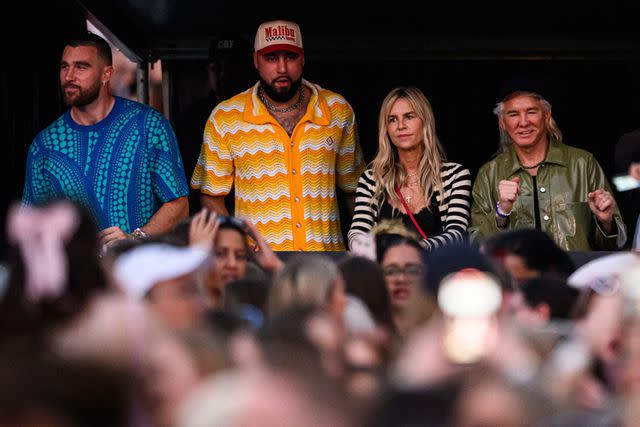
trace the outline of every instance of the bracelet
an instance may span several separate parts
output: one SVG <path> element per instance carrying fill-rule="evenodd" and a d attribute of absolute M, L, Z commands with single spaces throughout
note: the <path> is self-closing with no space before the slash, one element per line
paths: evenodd
<path fill-rule="evenodd" d="M 500 210 L 499 204 L 499 200 L 496 204 L 496 214 L 500 217 L 504 218 L 508 218 L 513 211 L 513 207 L 508 213 L 506 213 Z"/>
<path fill-rule="evenodd" d="M 130 235 L 133 239 L 134 240 L 138 240 L 143 239 L 148 237 L 148 234 L 145 232 L 140 228 L 136 228 Z"/>

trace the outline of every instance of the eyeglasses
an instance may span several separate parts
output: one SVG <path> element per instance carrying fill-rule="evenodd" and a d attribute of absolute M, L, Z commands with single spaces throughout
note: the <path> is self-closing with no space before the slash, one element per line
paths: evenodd
<path fill-rule="evenodd" d="M 396 265 L 383 266 L 383 274 L 388 277 L 393 276 L 397 276 L 401 274 L 412 277 L 420 277 L 423 271 L 421 264 L 408 264 L 403 267 L 400 267 Z"/>

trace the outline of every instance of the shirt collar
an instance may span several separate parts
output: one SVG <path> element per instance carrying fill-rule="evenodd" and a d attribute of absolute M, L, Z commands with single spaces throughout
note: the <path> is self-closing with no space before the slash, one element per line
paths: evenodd
<path fill-rule="evenodd" d="M 552 164 L 556 164 L 560 166 L 566 166 L 566 153 L 564 149 L 564 144 L 551 137 L 544 162 L 542 163 Z M 516 153 L 511 144 L 506 149 L 506 153 L 507 155 L 505 161 L 508 168 L 510 168 L 510 175 L 514 174 L 520 170 L 524 170 L 520 163 Z"/>
<path fill-rule="evenodd" d="M 309 82 L 303 79 L 301 83 L 311 90 L 311 96 L 305 113 L 301 119 L 300 122 L 308 121 L 316 125 L 325 126 L 331 124 L 331 111 L 327 103 L 323 97 L 319 95 L 319 91 L 320 87 Z M 277 124 L 277 122 L 258 97 L 259 81 L 250 90 L 245 103 L 244 114 L 244 120 L 254 124 L 263 124 L 270 123 Z"/>

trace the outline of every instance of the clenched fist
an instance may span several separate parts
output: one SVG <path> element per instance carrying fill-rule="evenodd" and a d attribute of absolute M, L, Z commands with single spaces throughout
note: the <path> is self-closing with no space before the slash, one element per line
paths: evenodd
<path fill-rule="evenodd" d="M 514 177 L 509 180 L 501 180 L 498 185 L 499 195 L 499 202 L 500 210 L 505 213 L 510 213 L 517 198 L 520 193 L 520 178 Z"/>
<path fill-rule="evenodd" d="M 613 219 L 613 212 L 616 205 L 615 199 L 613 197 L 609 192 L 603 189 L 598 189 L 588 194 L 588 200 L 589 208 L 599 221 L 603 224 L 605 231 L 610 232 L 612 231 Z"/>

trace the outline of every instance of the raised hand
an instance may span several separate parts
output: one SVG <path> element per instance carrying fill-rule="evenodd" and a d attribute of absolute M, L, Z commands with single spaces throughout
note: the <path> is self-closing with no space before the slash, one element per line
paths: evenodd
<path fill-rule="evenodd" d="M 505 213 L 510 213 L 520 193 L 520 178 L 514 177 L 509 180 L 501 180 L 498 185 L 499 197 L 499 202 L 500 210 Z"/>
<path fill-rule="evenodd" d="M 278 271 L 284 264 L 277 255 L 273 251 L 260 233 L 255 225 L 250 221 L 246 219 L 243 219 L 246 225 L 249 235 L 256 243 L 256 251 L 254 255 L 256 261 L 263 269 L 272 273 Z"/>
<path fill-rule="evenodd" d="M 616 206 L 615 198 L 609 192 L 603 189 L 598 189 L 588 194 L 588 204 L 591 211 L 605 228 L 608 233 L 612 230 L 613 222 L 613 213 Z"/>
<path fill-rule="evenodd" d="M 217 215 L 213 212 L 204 208 L 192 218 L 189 230 L 189 246 L 198 246 L 209 251 L 213 251 L 214 242 L 217 231 L 220 225 L 220 221 Z"/>

